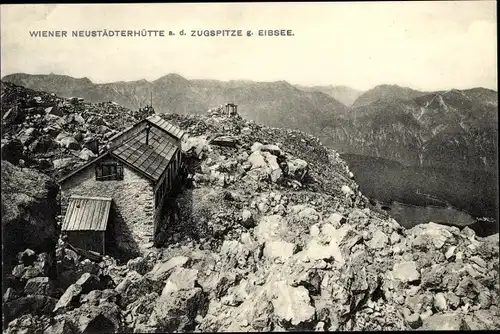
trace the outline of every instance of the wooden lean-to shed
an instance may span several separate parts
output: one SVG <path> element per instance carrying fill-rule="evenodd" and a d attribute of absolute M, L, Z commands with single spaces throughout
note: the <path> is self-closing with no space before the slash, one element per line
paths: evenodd
<path fill-rule="evenodd" d="M 74 195 L 70 197 L 65 217 L 62 226 L 62 233 L 67 236 L 67 241 L 72 245 L 79 248 L 93 251 L 105 255 L 105 243 L 112 202 L 112 198 L 77 196 Z"/>

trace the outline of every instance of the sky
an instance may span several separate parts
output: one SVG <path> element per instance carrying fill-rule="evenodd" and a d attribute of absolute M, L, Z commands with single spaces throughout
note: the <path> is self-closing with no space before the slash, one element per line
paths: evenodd
<path fill-rule="evenodd" d="M 47 74 L 51 73 L 90 78 L 94 83 L 147 79 L 151 81 L 169 73 L 176 73 L 190 79 L 275 81 L 284 80 L 293 84 L 310 85 L 344 85 L 361 90 L 367 90 L 379 84 L 395 84 L 422 90 L 462 89 L 474 87 L 497 89 L 497 58 L 496 1 L 468 1 L 287 3 L 107 4 L 77 4 L 1 5 L 1 76 L 13 73 Z M 72 30 L 94 31 L 105 30 L 159 30 L 176 32 L 176 36 L 128 37 L 71 37 Z M 189 30 L 243 29 L 243 37 L 191 37 Z M 265 37 L 256 35 L 259 29 L 291 29 L 294 36 Z M 30 37 L 30 31 L 61 30 L 67 31 L 68 37 Z M 189 33 L 185 36 L 178 35 L 180 29 Z M 246 30 L 252 30 L 253 36 L 246 36 Z"/>

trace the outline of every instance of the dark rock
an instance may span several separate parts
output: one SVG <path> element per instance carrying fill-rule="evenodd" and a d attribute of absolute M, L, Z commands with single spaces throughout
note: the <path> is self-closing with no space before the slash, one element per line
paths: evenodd
<path fill-rule="evenodd" d="M 26 250 L 18 254 L 18 258 L 20 262 L 21 263 L 27 266 L 29 266 L 33 264 L 37 258 L 37 257 L 36 253 L 32 250 L 30 249 L 26 249 Z"/>
<path fill-rule="evenodd" d="M 73 307 L 75 307 L 79 300 L 80 296 L 82 292 L 82 288 L 80 285 L 76 284 L 72 284 L 64 293 L 57 302 L 57 303 L 53 309 L 53 312 L 56 312 L 60 310 L 65 311 Z"/>
<path fill-rule="evenodd" d="M 2 222 L 4 246 L 4 259 L 15 258 L 15 254 L 20 251 L 29 248 L 35 249 L 40 248 L 52 248 L 51 244 L 56 242 L 56 223 L 55 218 L 60 210 L 57 200 L 58 186 L 46 176 L 29 169 L 21 169 L 8 162 L 2 162 L 2 190 L 1 194 L 2 210 Z"/>
<path fill-rule="evenodd" d="M 47 277 L 35 277 L 37 278 L 32 278 L 28 280 L 24 289 L 24 292 L 28 295 L 51 295 L 53 291 L 53 282 Z"/>
<path fill-rule="evenodd" d="M 268 152 L 276 156 L 282 156 L 282 152 L 280 148 L 276 145 L 268 144 L 266 145 L 262 145 L 260 148 L 260 150 L 264 152 Z"/>
<path fill-rule="evenodd" d="M 124 305 L 131 303 L 136 300 L 141 296 L 154 292 L 160 295 L 165 285 L 165 281 L 159 281 L 153 280 L 147 277 L 143 277 L 138 280 L 133 281 L 128 284 L 123 292 L 119 291 L 119 286 L 117 286 L 116 291 L 120 292 L 121 300 Z"/>
<path fill-rule="evenodd" d="M 195 324 L 194 320 L 198 314 L 205 315 L 208 305 L 208 300 L 200 288 L 193 288 L 195 289 L 187 290 L 174 291 L 167 297 L 160 297 L 157 301 L 150 318 L 150 322 L 155 323 L 156 330 L 161 332 L 186 331 L 193 331 Z"/>
<path fill-rule="evenodd" d="M 246 209 L 242 211 L 241 219 L 241 223 L 244 227 L 248 228 L 252 228 L 256 226 L 256 220 L 255 220 L 251 211 Z"/>
<path fill-rule="evenodd" d="M 127 268 L 130 270 L 134 270 L 138 272 L 139 274 L 143 275 L 150 271 L 153 267 L 153 264 L 147 258 L 141 257 L 137 257 L 137 258 L 129 260 L 127 263 Z"/>
<path fill-rule="evenodd" d="M 16 139 L 12 140 L 6 140 L 2 139 L 1 150 L 1 159 L 9 162 L 18 166 L 20 158 L 21 159 L 27 160 L 23 152 L 23 145 L 20 141 Z"/>
<path fill-rule="evenodd" d="M 81 292 L 84 294 L 88 293 L 93 290 L 98 290 L 102 289 L 102 285 L 99 279 L 99 277 L 93 274 L 88 273 L 84 273 L 76 283 L 77 285 L 81 286 Z"/>
<path fill-rule="evenodd" d="M 36 139 L 30 144 L 28 148 L 31 153 L 35 154 L 46 153 L 51 150 L 56 149 L 57 147 L 56 143 L 50 138 L 46 137 L 42 137 Z"/>
<path fill-rule="evenodd" d="M 210 141 L 210 144 L 221 146 L 232 147 L 236 147 L 238 143 L 239 142 L 237 138 L 229 136 L 220 136 L 215 138 Z"/>
<path fill-rule="evenodd" d="M 78 329 L 72 320 L 62 319 L 53 324 L 44 331 L 44 334 L 60 334 L 75 333 L 79 330 Z"/>
<path fill-rule="evenodd" d="M 440 286 L 443 282 L 443 275 L 444 277 L 446 271 L 446 267 L 440 264 L 439 264 L 429 268 L 425 268 L 422 273 L 421 279 L 422 287 L 427 288 L 436 288 Z"/>
<path fill-rule="evenodd" d="M 421 318 L 419 314 L 418 313 L 414 313 L 407 316 L 405 316 L 405 320 L 410 327 L 414 329 L 416 329 L 420 327 L 423 323 Z"/>
<path fill-rule="evenodd" d="M 53 166 L 51 161 L 47 159 L 38 159 L 37 162 L 38 168 L 42 170 L 46 170 L 52 168 Z"/>
<path fill-rule="evenodd" d="M 15 299 L 19 297 L 18 293 L 12 288 L 10 287 L 8 288 L 7 288 L 3 296 L 3 303 L 6 303 Z"/>
<path fill-rule="evenodd" d="M 472 278 L 468 276 L 461 280 L 461 281 L 455 291 L 456 296 L 461 297 L 466 297 L 472 300 L 474 300 L 484 288 L 483 288 L 479 282 Z"/>
<path fill-rule="evenodd" d="M 32 314 L 41 315 L 43 314 L 50 315 L 57 301 L 56 299 L 50 297 L 37 295 L 30 295 L 32 296 L 22 297 L 18 298 L 6 303 L 4 309 L 4 320 L 8 323 L 14 319 L 19 317 L 24 314 Z"/>
<path fill-rule="evenodd" d="M 239 195 L 237 193 L 230 191 L 225 191 L 224 194 L 224 200 L 229 201 L 239 201 L 241 200 Z"/>
<path fill-rule="evenodd" d="M 18 107 L 20 106 L 15 105 L 6 112 L 3 116 L 3 120 L 6 125 L 19 124 L 20 124 L 25 120 L 26 116 L 25 110 L 20 108 Z"/>

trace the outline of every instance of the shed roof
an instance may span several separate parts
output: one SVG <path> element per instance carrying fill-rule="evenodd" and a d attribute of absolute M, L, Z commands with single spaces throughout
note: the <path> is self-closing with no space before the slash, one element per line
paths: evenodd
<path fill-rule="evenodd" d="M 76 195 L 70 197 L 68 206 L 62 227 L 62 231 L 106 231 L 111 206 L 112 198 L 75 196 Z"/>

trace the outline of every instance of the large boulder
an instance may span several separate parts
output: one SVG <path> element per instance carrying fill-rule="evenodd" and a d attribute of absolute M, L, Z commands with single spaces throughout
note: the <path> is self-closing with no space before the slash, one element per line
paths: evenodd
<path fill-rule="evenodd" d="M 86 161 L 90 160 L 96 157 L 96 154 L 89 149 L 87 148 L 83 148 L 85 149 L 82 149 L 78 157 L 83 160 Z"/>
<path fill-rule="evenodd" d="M 50 315 L 57 301 L 56 299 L 47 296 L 35 295 L 32 295 L 24 297 L 18 298 L 4 304 L 4 321 L 9 322 L 16 318 L 17 318 L 24 314 L 43 315 Z"/>
<path fill-rule="evenodd" d="M 14 258 L 16 253 L 27 248 L 38 249 L 53 249 L 57 240 L 56 233 L 56 217 L 59 211 L 58 203 L 56 198 L 58 191 L 57 185 L 46 176 L 29 169 L 21 169 L 4 160 L 2 167 L 2 190 L 1 195 L 3 239 L 4 243 L 4 259 Z"/>
<path fill-rule="evenodd" d="M 15 139 L 12 140 L 2 139 L 1 146 L 1 159 L 17 165 L 19 164 L 20 159 L 26 160 L 23 151 L 23 144 L 19 140 Z"/>
<path fill-rule="evenodd" d="M 187 264 L 191 260 L 185 256 L 177 256 L 179 257 L 174 257 L 167 261 L 161 263 L 157 263 L 150 272 L 145 275 L 152 280 L 157 281 L 162 281 L 167 278 L 174 269 L 178 267 L 182 267 Z"/>
<path fill-rule="evenodd" d="M 420 329 L 427 330 L 453 330 L 457 331 L 470 329 L 465 320 L 463 316 L 456 314 L 436 314 L 427 318 L 423 321 L 423 325 Z"/>
<path fill-rule="evenodd" d="M 286 328 L 290 327 L 294 328 L 298 326 L 306 326 L 314 320 L 315 312 L 315 308 L 311 305 L 311 301 L 308 290 L 302 286 L 294 287 L 289 286 L 283 281 L 279 281 L 275 283 L 274 289 L 276 296 L 272 301 L 275 316 L 282 327 Z"/>
<path fill-rule="evenodd" d="M 308 169 L 308 163 L 305 161 L 301 159 L 294 159 L 287 162 L 288 171 L 288 175 L 296 179 L 300 180 L 307 175 Z"/>
<path fill-rule="evenodd" d="M 205 316 L 208 304 L 208 300 L 201 288 L 196 287 L 192 289 L 172 291 L 166 296 L 160 296 L 157 301 L 147 324 L 156 328 L 157 332 L 181 332 L 194 330 L 195 324 L 195 319 L 198 315 Z"/>
<path fill-rule="evenodd" d="M 410 282 L 418 281 L 420 278 L 420 273 L 417 269 L 417 265 L 414 261 L 411 261 L 407 262 L 395 263 L 393 269 L 393 277 L 405 283 Z"/>
<path fill-rule="evenodd" d="M 68 288 L 60 298 L 54 308 L 53 312 L 56 312 L 60 310 L 65 311 L 71 308 L 76 306 L 79 300 L 80 296 L 82 292 L 82 288 L 80 285 L 76 284 L 72 284 L 72 285 L 68 287 Z"/>
<path fill-rule="evenodd" d="M 170 275 L 166 283 L 164 288 L 163 288 L 161 296 L 167 296 L 171 293 L 175 291 L 186 290 L 190 290 L 195 287 L 197 282 L 198 270 L 194 269 L 189 269 L 177 267 L 174 272 Z"/>
<path fill-rule="evenodd" d="M 25 146 L 29 145 L 32 141 L 33 142 L 39 133 L 38 132 L 35 128 L 27 128 L 20 133 L 18 137 L 19 141 Z"/>
<path fill-rule="evenodd" d="M 84 273 L 79 279 L 76 283 L 77 285 L 81 286 L 82 290 L 82 293 L 86 294 L 93 290 L 98 290 L 103 288 L 102 284 L 99 279 L 99 277 L 93 274 L 89 273 Z"/>
<path fill-rule="evenodd" d="M 67 136 L 63 136 L 59 138 L 56 138 L 56 141 L 63 147 L 67 148 L 71 150 L 79 150 L 81 147 L 77 140 L 73 137 L 68 135 Z M 61 134 L 58 136 L 59 137 Z"/>
<path fill-rule="evenodd" d="M 35 277 L 37 278 L 32 278 L 28 280 L 24 289 L 24 292 L 28 295 L 49 295 L 52 293 L 53 289 L 53 284 L 49 279 L 48 277 Z"/>

